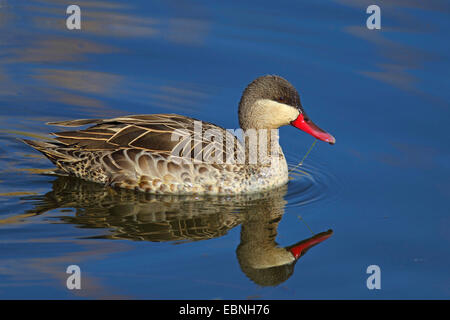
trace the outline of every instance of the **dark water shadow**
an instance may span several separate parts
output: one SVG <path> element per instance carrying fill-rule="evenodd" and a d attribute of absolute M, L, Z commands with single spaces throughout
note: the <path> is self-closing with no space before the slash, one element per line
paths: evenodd
<path fill-rule="evenodd" d="M 64 215 L 57 217 L 62 221 L 82 228 L 107 229 L 105 234 L 89 238 L 122 239 L 141 241 L 182 243 L 206 240 L 223 236 L 230 230 L 241 224 L 241 241 L 235 252 L 241 269 L 247 277 L 257 284 L 263 286 L 275 286 L 285 281 L 293 274 L 296 263 L 309 249 L 332 235 L 332 230 L 316 234 L 287 247 L 279 247 L 276 241 L 278 226 L 283 216 L 286 203 L 287 186 L 264 193 L 248 195 L 228 196 L 170 196 L 146 194 L 122 189 L 115 189 L 69 177 L 58 177 L 53 183 L 52 190 L 43 196 L 29 196 L 22 199 L 33 203 L 33 209 L 26 211 L 25 216 L 41 215 L 56 209 L 73 208 L 76 214 Z"/>

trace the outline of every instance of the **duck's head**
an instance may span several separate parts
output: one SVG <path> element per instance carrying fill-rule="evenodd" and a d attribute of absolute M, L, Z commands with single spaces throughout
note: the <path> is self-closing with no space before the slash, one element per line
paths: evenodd
<path fill-rule="evenodd" d="M 244 91 L 239 104 L 239 120 L 241 128 L 245 130 L 252 128 L 255 129 L 276 129 L 285 125 L 291 125 L 299 129 L 308 133 L 318 139 L 332 144 L 336 141 L 334 137 L 314 124 L 306 114 L 302 106 L 298 92 L 288 81 L 281 77 L 273 75 L 267 75 L 258 78 L 248 85 Z"/>

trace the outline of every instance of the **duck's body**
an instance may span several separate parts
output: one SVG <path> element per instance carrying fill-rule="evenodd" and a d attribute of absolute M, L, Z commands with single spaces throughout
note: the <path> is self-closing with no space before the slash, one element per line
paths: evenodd
<path fill-rule="evenodd" d="M 288 170 L 285 158 L 272 129 L 276 129 L 282 125 L 290 124 L 309 132 L 300 126 L 309 121 L 304 114 L 297 92 L 286 80 L 275 76 L 264 76 L 251 83 L 244 92 L 239 109 L 239 120 L 243 130 L 254 129 L 258 130 L 257 138 L 267 133 L 268 141 L 256 139 L 256 150 L 266 144 L 268 152 L 254 162 L 250 161 L 250 143 L 243 143 L 228 131 L 216 125 L 180 115 L 170 114 L 137 115 L 108 119 L 76 120 L 51 123 L 62 127 L 78 127 L 84 125 L 94 125 L 84 130 L 70 131 L 54 133 L 57 142 L 24 141 L 47 156 L 59 169 L 62 173 L 72 175 L 90 181 L 151 193 L 174 194 L 232 194 L 260 192 L 280 186 L 288 182 Z M 306 127 L 318 131 L 314 135 L 323 140 L 334 143 L 334 138 L 316 127 L 312 123 Z M 303 124 L 298 125 L 300 117 Z"/>
<path fill-rule="evenodd" d="M 221 127 L 184 116 L 172 114 L 152 114 L 121 117 L 110 119 L 79 120 L 51 123 L 55 125 L 67 127 L 96 124 L 88 129 L 55 133 L 57 142 L 26 141 L 29 145 L 42 152 L 64 173 L 95 182 L 152 193 L 175 194 L 201 193 L 206 194 L 226 194 L 259 192 L 285 184 L 288 178 L 286 161 L 280 149 L 279 166 L 271 168 L 270 164 L 255 164 L 241 163 L 235 158 L 234 164 L 226 163 L 225 159 L 220 163 L 193 159 L 189 150 L 189 157 L 178 157 L 176 151 L 188 147 L 192 149 L 200 144 L 200 155 L 204 156 L 212 147 L 213 142 L 209 141 L 204 133 L 195 137 L 194 126 L 197 122 L 202 125 L 202 133 L 211 130 L 227 135 L 227 131 Z M 234 136 L 229 136 L 235 151 L 243 148 L 241 141 Z M 185 136 L 175 134 L 180 130 L 191 133 Z"/>

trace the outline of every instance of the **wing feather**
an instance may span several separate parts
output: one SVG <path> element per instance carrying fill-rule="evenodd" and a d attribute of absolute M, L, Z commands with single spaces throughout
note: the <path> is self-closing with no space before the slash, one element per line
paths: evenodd
<path fill-rule="evenodd" d="M 195 146 L 204 150 L 211 151 L 212 145 L 221 146 L 216 142 L 206 138 L 204 134 L 199 137 L 194 134 L 194 123 L 197 119 L 174 114 L 153 114 L 149 115 L 133 115 L 108 119 L 87 119 L 53 122 L 47 124 L 65 127 L 77 127 L 92 124 L 93 126 L 81 130 L 57 132 L 53 134 L 58 142 L 72 148 L 79 148 L 87 151 L 114 150 L 137 148 L 165 155 L 171 154 L 177 147 L 184 150 L 189 146 L 194 150 Z M 222 132 L 222 138 L 228 134 L 226 130 L 213 124 L 206 122 L 201 122 L 203 133 L 207 130 L 213 129 Z M 233 142 L 235 150 L 239 142 L 236 137 Z M 181 136 L 174 131 L 181 132 L 177 130 L 181 130 L 186 136 Z M 225 142 L 223 148 L 224 153 L 226 148 L 229 150 L 230 146 L 225 147 Z M 193 156 L 193 152 L 188 156 Z"/>

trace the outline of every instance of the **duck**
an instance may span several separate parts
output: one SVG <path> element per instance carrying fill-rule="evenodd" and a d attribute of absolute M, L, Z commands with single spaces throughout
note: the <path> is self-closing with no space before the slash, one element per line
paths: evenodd
<path fill-rule="evenodd" d="M 128 189 L 155 194 L 171 194 L 175 195 L 194 194 L 227 195 L 262 192 L 288 184 L 288 166 L 279 142 L 278 129 L 283 126 L 290 125 L 305 132 L 322 141 L 335 145 L 336 139 L 332 135 L 316 126 L 306 114 L 300 100 L 299 93 L 292 84 L 281 76 L 273 75 L 265 75 L 257 78 L 250 83 L 243 92 L 238 106 L 239 132 L 232 132 L 212 123 L 177 114 L 162 114 L 132 115 L 106 119 L 84 119 L 50 122 L 46 124 L 67 128 L 88 127 L 83 129 L 63 131 L 51 133 L 55 138 L 48 141 L 23 139 L 22 141 L 45 155 L 57 168 L 52 172 L 57 175 L 68 175 L 109 186 Z"/>

